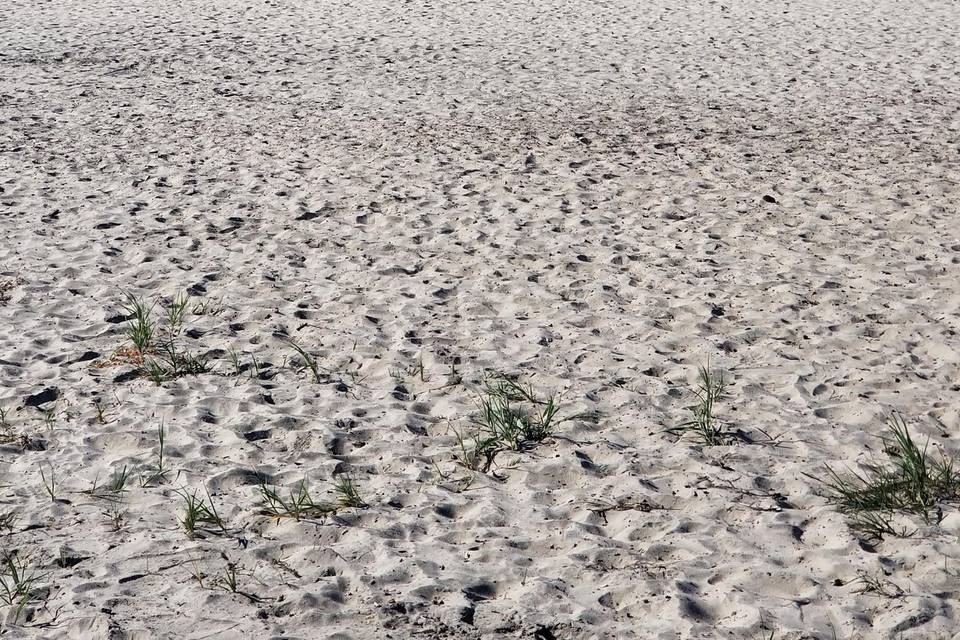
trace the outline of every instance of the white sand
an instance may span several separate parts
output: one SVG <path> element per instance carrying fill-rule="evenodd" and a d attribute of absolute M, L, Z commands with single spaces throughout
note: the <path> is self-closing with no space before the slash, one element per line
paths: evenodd
<path fill-rule="evenodd" d="M 17 515 L 0 546 L 39 567 L 38 594 L 19 614 L 4 606 L 9 638 L 761 638 L 916 638 L 956 638 L 960 567 L 960 516 L 951 508 L 914 537 L 864 545 L 808 476 L 878 455 L 885 411 L 902 411 L 917 436 L 960 456 L 960 364 L 960 110 L 960 5 L 953 1 L 467 1 L 5 0 L 0 8 L 0 328 L 0 402 L 14 433 L 30 436 L 36 451 L 9 444 L 0 451 L 1 510 Z M 498 456 L 494 474 L 473 474 L 456 465 L 454 429 L 466 428 L 485 367 L 526 374 L 539 390 L 563 392 L 562 416 L 597 411 L 600 420 L 574 419 L 532 451 Z M 155 386 L 127 365 L 92 367 L 123 345 L 122 291 L 168 298 L 183 288 L 223 309 L 188 318 L 190 350 L 214 352 L 215 372 Z M 316 496 L 328 497 L 334 472 L 352 472 L 370 506 L 319 522 L 273 521 L 261 515 L 255 470 L 287 488 L 306 478 Z M 709 358 L 733 383 L 717 412 L 730 430 L 781 437 L 782 444 L 706 447 L 662 432 L 685 418 L 697 365 Z M 121 529 L 113 531 L 106 501 L 80 493 L 126 465 L 137 475 L 154 460 L 159 422 L 167 424 L 168 476 L 158 487 L 129 482 Z M 228 524 L 229 535 L 185 536 L 178 488 L 205 485 Z M 290 368 L 289 337 L 317 354 L 335 382 L 317 383 Z M 229 348 L 264 366 L 262 379 L 232 375 Z M 408 375 L 406 396 L 395 392 L 391 370 L 409 369 L 421 356 L 430 380 Z M 861 593 L 860 573 L 895 584 L 898 598 Z M 26 399 L 50 387 L 59 395 L 50 421 Z M 244 597 L 213 587 L 233 562 Z M 41 467 L 59 483 L 55 504 L 43 490 Z M 635 507 L 601 513 L 589 509 L 596 499 Z M 445 387 L 454 359 L 465 384 Z M 107 409 L 107 424 L 96 421 L 95 398 Z"/>

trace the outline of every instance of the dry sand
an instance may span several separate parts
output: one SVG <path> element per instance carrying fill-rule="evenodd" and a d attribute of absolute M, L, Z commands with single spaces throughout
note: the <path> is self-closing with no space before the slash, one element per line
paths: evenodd
<path fill-rule="evenodd" d="M 20 611 L 4 606 L 6 638 L 569 638 L 956 638 L 960 587 L 960 515 L 951 507 L 912 537 L 866 544 L 811 477 L 878 456 L 885 412 L 902 411 L 916 436 L 960 456 L 959 7 L 955 1 L 467 1 L 5 0 L 0 8 L 0 400 L 13 438 L 0 452 L 3 513 L 13 514 L 0 545 L 38 570 L 33 599 Z M 467 429 L 485 368 L 523 374 L 541 393 L 563 393 L 559 433 L 525 452 L 500 454 L 491 473 L 472 473 L 456 463 L 456 429 Z M 167 300 L 183 289 L 192 296 L 182 345 L 210 357 L 215 371 L 155 385 L 124 359 L 123 292 Z M 261 514 L 258 474 L 285 488 L 305 479 L 316 497 L 330 498 L 335 473 L 351 473 L 369 505 L 320 520 L 278 522 Z M 686 418 L 697 366 L 709 360 L 731 383 L 716 415 L 756 443 L 707 446 L 663 432 Z M 229 531 L 185 535 L 180 490 L 207 487 Z M 109 501 L 83 493 L 126 466 L 131 472 L 115 531 Z M 167 475 L 143 488 L 138 478 L 155 459 L 159 423 L 166 424 Z M 291 340 L 318 356 L 322 382 L 301 370 Z M 237 566 L 240 595 L 223 588 L 228 562 Z M 883 580 L 888 596 L 864 591 L 863 574 Z M 40 469 L 56 478 L 55 502 L 45 492 Z"/>

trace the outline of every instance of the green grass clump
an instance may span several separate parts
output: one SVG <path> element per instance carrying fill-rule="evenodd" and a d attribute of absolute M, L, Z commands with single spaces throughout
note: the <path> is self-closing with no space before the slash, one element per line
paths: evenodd
<path fill-rule="evenodd" d="M 151 347 L 154 339 L 155 323 L 152 317 L 152 312 L 155 304 L 149 304 L 142 298 L 125 292 L 126 302 L 123 306 L 123 310 L 130 319 L 128 320 L 125 333 L 127 337 L 141 355 L 146 353 Z"/>
<path fill-rule="evenodd" d="M 36 584 L 39 577 L 37 568 L 27 560 L 14 553 L 3 552 L 0 561 L 0 603 L 15 608 L 14 621 L 18 619 L 26 605 L 31 601 L 39 599 Z"/>
<path fill-rule="evenodd" d="M 157 358 L 147 359 L 144 364 L 145 373 L 155 384 L 160 385 L 164 382 L 188 375 L 198 375 L 210 371 L 210 366 L 206 357 L 193 354 L 185 350 L 180 350 L 173 337 L 156 346 Z"/>
<path fill-rule="evenodd" d="M 184 500 L 184 512 L 180 522 L 190 538 L 194 537 L 199 529 L 212 528 L 223 534 L 227 534 L 225 523 L 217 511 L 208 490 L 206 494 L 206 499 L 197 495 L 197 489 L 189 493 L 184 487 L 176 491 Z"/>
<path fill-rule="evenodd" d="M 708 364 L 698 368 L 698 386 L 693 391 L 698 403 L 690 407 L 691 419 L 666 431 L 679 436 L 688 434 L 693 436 L 705 445 L 712 446 L 726 444 L 731 438 L 714 414 L 715 405 L 725 396 L 726 382 L 722 372 L 711 371 Z"/>
<path fill-rule="evenodd" d="M 311 495 L 305 481 L 301 481 L 295 489 L 290 489 L 285 499 L 278 488 L 269 486 L 264 482 L 260 486 L 262 513 L 277 519 L 290 518 L 296 521 L 314 518 L 321 519 L 335 511 L 335 507 L 331 504 L 315 500 Z"/>
<path fill-rule="evenodd" d="M 539 398 L 531 386 L 501 373 L 491 373 L 484 381 L 477 403 L 477 414 L 473 419 L 473 429 L 468 433 L 457 432 L 459 450 L 458 459 L 467 468 L 485 473 L 490 470 L 498 453 L 508 450 L 520 451 L 544 440 L 554 434 L 558 422 L 559 401 L 557 395 L 551 395 L 543 399 Z"/>
<path fill-rule="evenodd" d="M 180 292 L 171 299 L 170 303 L 164 306 L 167 332 L 172 336 L 178 336 L 182 331 L 189 304 L 189 295 L 185 292 Z"/>
<path fill-rule="evenodd" d="M 368 505 L 361 495 L 358 487 L 352 477 L 346 474 L 341 474 L 335 477 L 334 486 L 334 490 L 337 496 L 337 505 L 341 508 L 366 508 Z"/>
<path fill-rule="evenodd" d="M 887 419 L 888 434 L 883 437 L 884 451 L 888 459 L 885 463 L 862 464 L 863 472 L 850 471 L 844 475 L 826 465 L 826 479 L 812 477 L 824 487 L 828 501 L 837 506 L 839 510 L 851 516 L 854 527 L 877 539 L 882 539 L 884 535 L 910 535 L 907 531 L 895 528 L 890 520 L 898 513 L 919 516 L 927 525 L 942 518 L 942 504 L 960 499 L 960 473 L 955 469 L 954 461 L 943 454 L 934 457 L 929 451 L 929 440 L 921 448 L 912 437 L 905 421 L 896 413 Z"/>
<path fill-rule="evenodd" d="M 129 318 L 125 333 L 126 337 L 132 342 L 140 357 L 142 373 L 157 385 L 187 375 L 196 375 L 210 371 L 210 366 L 205 356 L 196 355 L 181 346 L 180 342 L 189 306 L 189 296 L 184 292 L 176 294 L 168 303 L 162 303 L 163 315 L 161 322 L 157 322 L 152 315 L 157 302 L 147 303 L 143 298 L 127 293 L 123 310 Z M 104 420 L 104 414 L 98 410 L 98 420 Z"/>
<path fill-rule="evenodd" d="M 95 477 L 92 488 L 84 492 L 95 498 L 111 501 L 118 502 L 122 499 L 124 493 L 127 491 L 126 486 L 131 474 L 125 464 L 123 468 L 114 472 L 105 484 L 101 485 L 98 481 L 100 479 Z"/>
<path fill-rule="evenodd" d="M 226 567 L 222 576 L 218 578 L 215 584 L 217 587 L 234 594 L 239 593 L 238 580 L 238 570 L 236 564 L 228 561 Z"/>
<path fill-rule="evenodd" d="M 337 497 L 335 503 L 316 500 L 312 496 L 304 480 L 294 488 L 289 490 L 285 497 L 279 488 L 268 486 L 265 482 L 260 484 L 261 504 L 261 513 L 277 519 L 288 518 L 298 521 L 305 519 L 321 519 L 343 508 L 363 508 L 369 506 L 363 498 L 355 481 L 347 473 L 335 476 L 333 488 Z"/>
<path fill-rule="evenodd" d="M 309 369 L 312 378 L 315 383 L 320 383 L 326 381 L 327 377 L 318 363 L 316 357 L 311 354 L 293 341 L 290 341 L 290 346 L 304 362 L 306 368 Z"/>
<path fill-rule="evenodd" d="M 164 479 L 169 470 L 166 463 L 165 452 L 166 428 L 161 420 L 157 428 L 158 448 L 154 464 L 150 464 L 145 468 L 146 473 L 141 472 L 140 480 L 142 488 L 154 483 L 160 484 Z"/>

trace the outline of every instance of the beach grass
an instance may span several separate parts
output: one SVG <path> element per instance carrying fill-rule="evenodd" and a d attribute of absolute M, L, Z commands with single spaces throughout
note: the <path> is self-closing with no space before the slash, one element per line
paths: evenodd
<path fill-rule="evenodd" d="M 906 529 L 894 527 L 893 520 L 897 514 L 907 514 L 920 517 L 925 524 L 936 522 L 942 517 L 942 504 L 960 499 L 960 475 L 953 460 L 942 453 L 934 456 L 927 440 L 921 447 L 913 437 L 905 420 L 899 414 L 891 414 L 886 421 L 887 432 L 882 438 L 886 460 L 863 463 L 860 471 L 839 472 L 829 465 L 825 465 L 826 478 L 814 478 L 823 489 L 827 500 L 841 511 L 850 515 L 853 527 L 881 540 L 884 535 L 906 536 L 913 534 Z"/>
<path fill-rule="evenodd" d="M 471 428 L 455 431 L 459 451 L 456 456 L 459 462 L 470 469 L 486 473 L 491 469 L 498 453 L 508 450 L 519 451 L 530 447 L 554 435 L 558 422 L 557 415 L 561 407 L 557 394 L 540 397 L 531 385 L 500 372 L 492 372 L 485 376 L 476 403 L 476 413 L 471 419 Z"/>
<path fill-rule="evenodd" d="M 686 421 L 668 429 L 667 432 L 680 436 L 688 435 L 693 437 L 704 445 L 711 446 L 726 444 L 730 440 L 730 436 L 726 433 L 721 422 L 715 415 L 716 404 L 724 397 L 727 384 L 723 373 L 711 369 L 709 363 L 698 368 L 698 385 L 692 391 L 698 402 L 689 408 L 692 417 Z"/>

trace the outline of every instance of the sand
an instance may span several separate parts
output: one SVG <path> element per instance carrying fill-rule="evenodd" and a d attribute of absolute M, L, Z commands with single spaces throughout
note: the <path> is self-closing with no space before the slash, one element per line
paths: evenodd
<path fill-rule="evenodd" d="M 0 452 L 0 511 L 11 514 L 0 548 L 37 572 L 29 603 L 3 607 L 6 638 L 485 638 L 956 638 L 960 570 L 960 515 L 948 504 L 937 522 L 909 521 L 918 533 L 868 544 L 826 498 L 816 477 L 881 456 L 884 416 L 897 410 L 930 449 L 960 456 L 960 241 L 956 224 L 960 198 L 960 6 L 947 0 L 649 2 L 572 0 L 470 1 L 5 0 L 0 17 L 0 400 L 11 436 Z M 456 432 L 469 429 L 485 370 L 521 375 L 541 394 L 562 394 L 557 433 L 525 451 L 501 453 L 487 474 L 458 465 Z M 125 334 L 124 293 L 168 303 L 181 290 L 191 295 L 180 346 L 208 358 L 213 371 L 155 384 L 141 374 Z M 352 476 L 368 506 L 299 521 L 262 515 L 260 479 L 287 490 L 305 480 L 315 498 L 333 500 L 336 474 Z M 730 384 L 715 413 L 733 440 L 715 447 L 664 431 L 688 418 L 698 366 L 709 362 Z M 182 490 L 212 499 L 228 530 L 184 531 Z M 126 465 L 130 477 L 115 504 L 102 489 Z M 162 423 L 167 473 L 150 481 Z M 303 368 L 291 341 L 317 357 L 319 381 Z M 864 589 L 863 575 L 881 580 L 884 594 Z M 238 594 L 228 588 L 228 567 L 236 567 Z"/>

